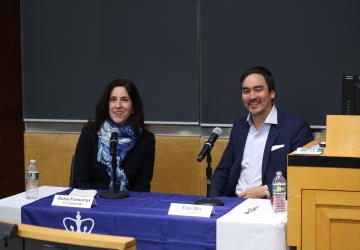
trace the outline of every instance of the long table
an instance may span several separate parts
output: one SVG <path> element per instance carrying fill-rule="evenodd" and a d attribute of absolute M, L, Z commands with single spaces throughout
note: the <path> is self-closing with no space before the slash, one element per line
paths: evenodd
<path fill-rule="evenodd" d="M 245 199 L 223 197 L 219 198 L 224 201 L 225 205 L 214 207 L 216 214 L 208 218 L 168 215 L 169 203 L 178 203 L 193 204 L 196 200 L 204 198 L 203 196 L 191 196 L 175 194 L 149 193 L 140 193 L 130 192 L 130 198 L 118 200 L 109 200 L 96 197 L 97 206 L 93 206 L 89 209 L 51 206 L 52 201 L 55 193 L 68 194 L 72 189 L 44 186 L 39 189 L 41 199 L 35 201 L 27 200 L 24 193 L 13 196 L 0 200 L 0 219 L 10 221 L 60 229 L 77 230 L 76 221 L 84 220 L 80 230 L 88 232 L 135 237 L 137 241 L 137 249 L 243 249 L 267 249 L 286 250 L 286 213 L 278 215 L 272 212 L 269 200 Z M 258 207 L 254 212 L 246 213 L 248 209 Z M 73 225 L 65 225 L 63 221 L 73 223 Z M 91 223 L 91 219 L 95 222 L 94 227 Z"/>

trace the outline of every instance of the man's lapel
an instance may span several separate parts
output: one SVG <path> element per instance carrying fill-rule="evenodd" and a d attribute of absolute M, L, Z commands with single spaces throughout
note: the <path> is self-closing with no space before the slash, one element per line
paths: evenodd
<path fill-rule="evenodd" d="M 278 120 L 278 124 L 272 124 L 270 129 L 269 132 L 265 147 L 264 151 L 262 169 L 262 179 L 264 180 L 266 170 L 268 166 L 269 158 L 271 153 L 271 149 L 275 142 L 277 138 L 280 133 L 281 129 L 282 113 L 278 110 L 277 118 Z"/>
<path fill-rule="evenodd" d="M 236 185 L 240 176 L 241 166 L 244 150 L 245 144 L 246 142 L 249 129 L 249 124 L 246 122 L 244 122 L 240 124 L 239 130 L 237 134 L 236 140 L 239 140 L 235 142 L 234 141 L 234 146 L 235 152 L 238 152 L 236 157 L 234 161 L 233 167 L 231 171 L 230 177 L 229 184 L 231 190 L 235 190 Z"/>

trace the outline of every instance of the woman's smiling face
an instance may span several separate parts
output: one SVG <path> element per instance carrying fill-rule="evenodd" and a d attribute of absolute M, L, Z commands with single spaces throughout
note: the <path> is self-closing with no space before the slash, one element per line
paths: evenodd
<path fill-rule="evenodd" d="M 128 119 L 131 115 L 133 112 L 132 102 L 130 97 L 125 87 L 115 87 L 112 91 L 110 95 L 109 102 L 109 114 L 113 121 L 118 124 L 123 126 L 127 124 Z"/>

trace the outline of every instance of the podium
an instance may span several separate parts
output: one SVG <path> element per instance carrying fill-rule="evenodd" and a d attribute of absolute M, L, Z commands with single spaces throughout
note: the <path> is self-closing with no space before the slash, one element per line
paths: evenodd
<path fill-rule="evenodd" d="M 359 249 L 360 223 L 360 160 L 358 152 L 360 148 L 360 137 L 360 116 L 327 116 L 327 124 L 326 137 L 320 137 L 303 147 L 311 147 L 326 139 L 327 144 L 325 152 L 321 156 L 288 155 L 287 179 L 288 185 L 288 210 L 287 245 L 296 246 L 297 250 L 320 249 Z M 346 140 L 341 134 L 349 135 Z M 342 150 L 337 150 L 340 144 Z"/>

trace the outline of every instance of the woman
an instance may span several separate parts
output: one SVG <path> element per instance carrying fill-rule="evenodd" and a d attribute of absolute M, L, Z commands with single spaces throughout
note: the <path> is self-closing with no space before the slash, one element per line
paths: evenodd
<path fill-rule="evenodd" d="M 135 85 L 130 81 L 123 79 L 118 79 L 111 82 L 105 89 L 96 106 L 96 112 L 95 121 L 89 120 L 82 129 L 76 149 L 74 167 L 74 187 L 78 188 L 101 189 L 112 190 L 112 158 L 109 150 L 111 131 L 112 128 L 118 128 L 120 132 L 118 136 L 117 156 L 116 187 L 118 191 L 129 191 L 150 192 L 150 185 L 153 175 L 155 152 L 155 139 L 154 134 L 146 130 L 144 122 L 143 106 L 140 95 Z"/>

